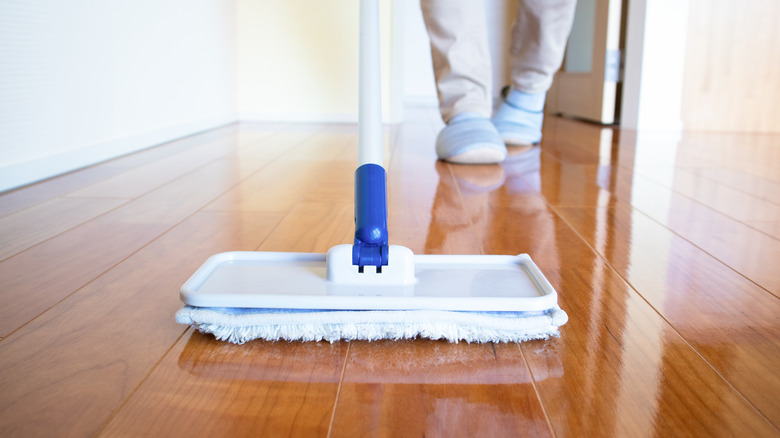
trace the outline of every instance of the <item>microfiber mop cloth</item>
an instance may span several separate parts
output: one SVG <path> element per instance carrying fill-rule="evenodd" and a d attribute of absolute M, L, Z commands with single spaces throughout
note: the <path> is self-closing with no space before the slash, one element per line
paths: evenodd
<path fill-rule="evenodd" d="M 557 306 L 545 311 L 521 312 L 480 312 L 425 310 L 327 310 L 236 308 L 217 308 L 185 306 L 176 313 L 176 322 L 194 326 L 201 332 L 214 334 L 217 339 L 241 344 L 254 339 L 300 341 L 317 341 L 398 339 L 426 338 L 435 339 L 445 339 L 451 342 L 519 342 L 535 339 L 544 339 L 558 335 L 558 327 L 564 324 L 568 318 L 565 312 Z"/>

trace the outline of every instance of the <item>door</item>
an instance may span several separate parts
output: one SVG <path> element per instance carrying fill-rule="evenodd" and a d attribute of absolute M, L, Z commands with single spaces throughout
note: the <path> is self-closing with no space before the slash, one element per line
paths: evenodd
<path fill-rule="evenodd" d="M 604 124 L 616 123 L 616 107 L 621 56 L 620 43 L 622 4 L 621 0 L 578 0 L 577 3 L 573 28 L 568 42 L 563 66 L 556 76 L 547 99 L 547 112 L 558 113 Z"/>

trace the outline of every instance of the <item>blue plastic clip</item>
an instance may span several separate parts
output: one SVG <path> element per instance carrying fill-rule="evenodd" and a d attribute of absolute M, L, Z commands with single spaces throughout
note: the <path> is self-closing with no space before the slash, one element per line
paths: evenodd
<path fill-rule="evenodd" d="M 377 267 L 377 272 L 381 272 L 381 266 L 388 264 L 387 198 L 386 193 L 386 172 L 382 166 L 370 163 L 359 166 L 355 173 L 355 236 L 353 248 L 353 265 L 357 265 L 361 273 L 364 266 L 371 265 Z"/>

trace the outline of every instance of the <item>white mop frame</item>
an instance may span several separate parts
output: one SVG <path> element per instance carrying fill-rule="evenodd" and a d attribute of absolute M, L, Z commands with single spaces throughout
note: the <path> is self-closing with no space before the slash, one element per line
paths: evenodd
<path fill-rule="evenodd" d="M 182 300 L 188 305 L 202 307 L 275 308 L 337 310 L 405 310 L 492 311 L 543 313 L 557 306 L 557 293 L 528 255 L 509 256 L 491 255 L 414 255 L 414 283 L 388 283 L 384 273 L 366 272 L 359 274 L 356 267 L 350 265 L 353 277 L 366 279 L 361 283 L 327 280 L 329 255 L 313 253 L 254 252 L 227 252 L 212 256 L 181 288 Z M 391 248 L 390 254 L 392 259 L 396 248 Z"/>
<path fill-rule="evenodd" d="M 192 325 L 221 339 L 239 343 L 256 338 L 293 340 L 392 339 L 423 337 L 474 342 L 515 341 L 544 338 L 558 334 L 558 327 L 566 322 L 568 316 L 558 307 L 556 291 L 528 255 L 416 255 L 403 246 L 389 245 L 387 265 L 379 271 L 372 265 L 359 270 L 353 263 L 352 244 L 334 246 L 328 253 L 230 252 L 216 254 L 206 261 L 181 288 L 180 297 L 186 306 L 177 313 L 177 322 Z M 383 161 L 379 55 L 379 16 L 377 0 L 360 0 L 359 165 L 374 164 L 381 166 Z"/>

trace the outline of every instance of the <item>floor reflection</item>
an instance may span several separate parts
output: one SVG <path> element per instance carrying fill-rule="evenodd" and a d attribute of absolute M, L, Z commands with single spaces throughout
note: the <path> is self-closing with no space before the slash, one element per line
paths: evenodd
<path fill-rule="evenodd" d="M 347 365 L 346 379 L 351 382 L 392 384 L 443 384 L 447 385 L 462 384 L 521 384 L 530 383 L 531 379 L 525 370 L 522 355 L 515 344 L 483 344 L 453 343 L 423 339 L 411 340 L 364 342 L 354 342 Z M 546 378 L 560 378 L 563 372 L 561 363 L 551 365 L 544 376 L 539 376 L 542 380 Z"/>
<path fill-rule="evenodd" d="M 521 431 L 531 434 L 547 434 L 547 425 L 521 352 L 516 344 L 452 344 L 440 341 L 416 340 L 406 341 L 353 342 L 344 376 L 335 423 L 337 432 L 361 436 L 370 431 L 381 431 L 400 436 L 422 435 L 449 436 L 509 436 Z M 534 376 L 535 380 L 561 379 L 562 365 L 551 363 L 548 375 Z M 360 421 L 350 421 L 356 416 L 360 416 Z M 352 429 L 347 425 L 360 424 Z"/>
<path fill-rule="evenodd" d="M 223 380 L 303 382 L 338 382 L 348 346 L 346 342 L 329 343 L 325 342 L 270 342 L 258 340 L 239 345 L 216 340 L 213 336 L 192 332 L 178 359 L 178 367 L 190 374 L 199 378 Z"/>

